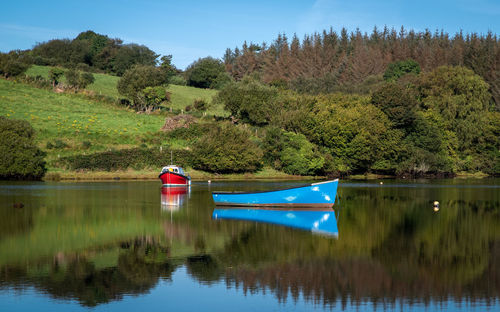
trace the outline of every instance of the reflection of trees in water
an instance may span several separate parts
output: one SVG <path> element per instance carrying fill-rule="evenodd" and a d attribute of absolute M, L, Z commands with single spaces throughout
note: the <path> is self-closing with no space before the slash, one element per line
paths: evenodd
<path fill-rule="evenodd" d="M 432 274 L 418 274 L 418 272 L 393 272 L 383 264 L 373 259 L 358 259 L 323 261 L 317 261 L 302 263 L 270 265 L 259 269 L 246 268 L 243 266 L 227 272 L 226 279 L 228 285 L 242 288 L 246 292 L 250 292 L 270 290 L 275 294 L 279 301 L 286 301 L 290 295 L 295 302 L 302 295 L 305 300 L 316 303 L 320 302 L 326 305 L 335 305 L 339 300 L 344 307 L 348 301 L 356 302 L 367 301 L 382 305 L 390 303 L 394 303 L 398 300 L 407 300 L 410 304 L 416 302 L 428 303 L 432 300 L 443 301 L 450 299 L 457 300 L 466 299 L 470 301 L 483 300 L 493 303 L 500 297 L 500 270 L 496 267 L 500 260 L 500 243 L 497 243 L 492 253 L 492 261 L 480 277 L 466 285 L 444 285 L 436 281 Z"/>
<path fill-rule="evenodd" d="M 153 241 L 146 239 L 138 239 L 134 241 L 122 244 L 123 249 L 119 256 L 117 266 L 101 269 L 96 269 L 93 263 L 89 261 L 84 257 L 76 256 L 65 258 L 66 266 L 61 266 L 56 260 L 47 274 L 33 277 L 24 269 L 17 267 L 4 267 L 1 272 L 3 281 L 9 286 L 20 285 L 32 285 L 59 299 L 75 299 L 85 306 L 94 306 L 114 300 L 119 300 L 126 294 L 140 294 L 145 293 L 150 289 L 155 286 L 160 278 L 169 279 L 176 266 L 167 261 L 154 261 L 159 255 L 167 252 L 164 248 Z"/>
<path fill-rule="evenodd" d="M 0 206 L 0 239 L 18 234 L 27 233 L 32 229 L 33 225 L 33 215 L 31 207 L 16 208 L 15 209 L 12 204 L 8 206 L 4 205 Z"/>
<path fill-rule="evenodd" d="M 186 263 L 187 267 L 187 271 L 190 275 L 201 283 L 206 284 L 211 284 L 219 281 L 224 276 L 224 272 L 222 267 L 214 258 L 209 255 L 201 255 L 197 256 L 192 256 L 188 257 Z"/>
<path fill-rule="evenodd" d="M 442 209 L 437 215 L 430 210 L 416 209 L 408 209 L 399 222 L 393 226 L 390 235 L 391 239 L 385 240 L 383 244 L 373 251 L 374 256 L 382 261 L 388 267 L 398 270 L 408 271 L 408 268 L 419 268 L 415 274 L 426 275 L 434 279 L 438 283 L 452 287 L 457 284 L 465 284 L 475 279 L 483 273 L 491 261 L 491 249 L 494 242 L 500 240 L 500 219 L 498 214 L 500 207 L 493 207 L 490 202 L 478 201 L 472 203 L 452 200 L 441 203 Z"/>
<path fill-rule="evenodd" d="M 5 267 L 0 269 L 1 279 L 5 286 L 33 285 L 59 299 L 76 299 L 84 306 L 93 306 L 121 298 L 125 294 L 142 294 L 154 287 L 160 278 L 171 278 L 172 271 L 185 260 L 187 273 L 202 284 L 212 284 L 221 281 L 254 293 L 263 289 L 270 290 L 281 300 L 298 299 L 301 295 L 308 301 L 329 304 L 368 300 L 383 304 L 402 299 L 421 302 L 466 298 L 470 300 L 500 298 L 500 214 L 499 201 L 474 198 L 469 194 L 428 194 L 419 189 L 345 188 L 340 201 L 339 240 L 327 238 L 283 227 L 245 222 L 214 222 L 206 217 L 206 210 L 182 211 L 169 222 L 164 222 L 162 242 L 167 240 L 168 248 L 158 241 L 145 237 L 123 243 L 117 260 L 112 267 L 98 268 L 84 256 L 67 253 L 55 257 L 47 273 L 34 274 L 37 259 L 24 267 Z M 28 211 L 13 210 L 5 220 L 12 220 L 12 228 L 0 229 L 0 234 L 26 232 L 34 225 Z M 442 210 L 434 214 L 430 198 L 440 198 Z M 425 192 L 445 192 L 433 189 Z M 201 197 L 199 206 L 206 200 Z"/>
<path fill-rule="evenodd" d="M 427 302 L 431 300 L 466 299 L 472 301 L 477 299 L 494 300 L 500 297 L 500 272 L 496 266 L 500 263 L 500 207 L 490 201 L 442 200 L 440 212 L 436 214 L 431 208 L 425 210 L 426 205 L 401 196 L 371 198 L 368 191 L 360 196 L 353 196 L 340 215 L 339 240 L 325 239 L 283 230 L 279 233 L 268 227 L 248 228 L 228 243 L 218 257 L 236 268 L 228 273 L 228 284 L 241 285 L 246 290 L 271 289 L 280 300 L 285 300 L 289 292 L 296 301 L 301 292 L 307 300 L 316 301 L 321 300 L 328 304 L 333 304 L 338 300 L 368 300 L 376 302 L 395 302 L 398 298 L 410 301 Z"/>

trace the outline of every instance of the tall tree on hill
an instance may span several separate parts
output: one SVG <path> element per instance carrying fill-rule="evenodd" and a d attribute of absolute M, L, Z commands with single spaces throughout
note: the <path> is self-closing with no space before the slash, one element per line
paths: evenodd
<path fill-rule="evenodd" d="M 217 79 L 220 75 L 225 73 L 225 67 L 223 63 L 218 59 L 209 57 L 199 59 L 188 66 L 185 73 L 186 77 L 187 83 L 190 86 L 201 88 L 215 88 Z"/>
<path fill-rule="evenodd" d="M 161 69 L 153 66 L 137 65 L 126 71 L 123 76 L 118 82 L 117 87 L 119 93 L 127 98 L 133 103 L 133 107 L 138 111 L 148 111 L 150 103 L 156 104 L 154 100 L 150 101 L 149 100 L 152 94 L 159 93 L 157 89 L 153 90 L 145 89 L 149 87 L 165 86 L 169 82 Z M 167 92 L 163 89 L 165 93 Z"/>

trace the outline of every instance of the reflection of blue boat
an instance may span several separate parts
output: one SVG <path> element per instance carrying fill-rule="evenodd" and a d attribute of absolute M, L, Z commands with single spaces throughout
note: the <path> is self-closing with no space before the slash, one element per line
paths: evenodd
<path fill-rule="evenodd" d="M 212 192 L 214 202 L 218 206 L 222 205 L 227 206 L 259 206 L 282 207 L 322 208 L 330 208 L 334 205 L 338 184 L 338 179 L 335 180 L 311 184 L 306 186 L 292 188 L 274 191 L 244 193 L 244 192 Z"/>
<path fill-rule="evenodd" d="M 338 236 L 338 231 L 336 218 L 333 210 L 297 210 L 268 209 L 236 208 L 225 208 L 221 209 L 214 209 L 212 217 L 215 219 L 230 219 L 271 223 L 306 230 L 310 230 L 316 233 L 326 234 L 327 235 Z"/>

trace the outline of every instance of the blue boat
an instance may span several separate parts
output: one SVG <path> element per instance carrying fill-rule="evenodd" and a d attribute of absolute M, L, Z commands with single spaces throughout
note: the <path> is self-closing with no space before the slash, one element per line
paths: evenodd
<path fill-rule="evenodd" d="M 302 209 L 319 208 L 332 208 L 335 200 L 338 184 L 338 179 L 330 181 L 315 183 L 305 186 L 291 188 L 273 191 L 257 192 L 213 192 L 212 195 L 214 201 L 217 206 L 231 206 L 235 207 L 242 206 L 279 207 L 285 207 Z"/>
<path fill-rule="evenodd" d="M 338 237 L 338 230 L 336 218 L 333 210 L 326 211 L 310 210 L 294 210 L 272 209 L 238 208 L 215 208 L 212 217 L 215 219 L 227 219 L 251 221 L 262 222 L 286 226 L 305 230 L 309 230 L 315 233 L 319 233 L 325 235 Z"/>

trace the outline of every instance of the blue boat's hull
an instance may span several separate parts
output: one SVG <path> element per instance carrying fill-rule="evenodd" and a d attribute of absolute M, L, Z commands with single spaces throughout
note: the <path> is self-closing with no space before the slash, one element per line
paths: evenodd
<path fill-rule="evenodd" d="M 338 231 L 336 218 L 333 210 L 326 211 L 308 210 L 256 209 L 236 208 L 234 209 L 224 208 L 222 209 L 214 209 L 213 216 L 214 219 L 229 219 L 251 221 L 270 223 L 275 224 L 312 231 L 316 233 L 320 233 L 333 236 L 338 236 Z"/>
<path fill-rule="evenodd" d="M 214 202 L 218 206 L 261 206 L 282 207 L 321 208 L 331 208 L 335 200 L 338 184 L 338 179 L 335 180 L 311 184 L 312 185 L 281 190 L 264 192 L 244 193 L 236 193 L 212 192 Z"/>

